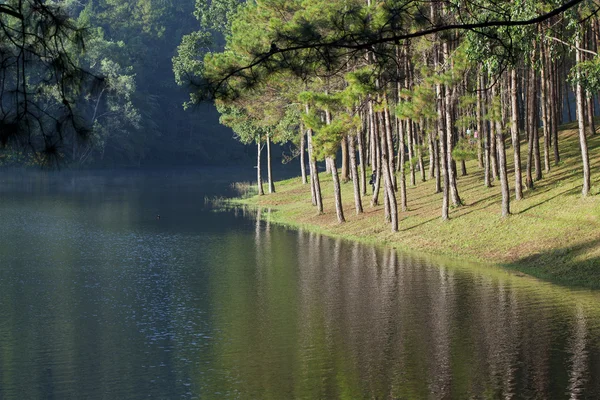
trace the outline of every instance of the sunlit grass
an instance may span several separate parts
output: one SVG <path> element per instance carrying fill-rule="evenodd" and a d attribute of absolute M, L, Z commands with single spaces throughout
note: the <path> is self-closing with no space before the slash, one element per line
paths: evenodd
<path fill-rule="evenodd" d="M 311 204 L 310 187 L 302 184 L 299 177 L 277 183 L 277 193 L 248 199 L 246 203 L 274 209 L 272 222 L 299 227 L 338 237 L 392 246 L 405 250 L 481 262 L 501 264 L 555 282 L 600 288 L 600 134 L 588 137 L 592 172 L 592 195 L 586 198 L 581 197 L 582 174 L 577 130 L 572 129 L 560 131 L 561 163 L 556 166 L 552 163 L 551 171 L 535 184 L 535 188 L 524 192 L 524 199 L 517 202 L 514 198 L 514 184 L 512 148 L 507 147 L 512 216 L 501 218 L 501 195 L 498 181 L 491 189 L 483 186 L 483 173 L 474 160 L 467 163 L 468 176 L 459 176 L 459 191 L 465 206 L 450 209 L 450 221 L 441 221 L 441 194 L 435 194 L 435 184 L 432 180 L 422 183 L 418 175 L 416 187 L 408 187 L 408 211 L 400 214 L 399 233 L 392 233 L 390 227 L 383 220 L 383 206 L 370 207 L 370 196 L 363 197 L 364 214 L 355 215 L 351 181 L 342 186 L 344 209 L 347 223 L 338 225 L 333 202 L 331 177 L 324 173 L 320 174 L 325 212 L 319 216 Z M 527 145 L 523 142 L 522 149 L 523 173 L 525 169 Z"/>

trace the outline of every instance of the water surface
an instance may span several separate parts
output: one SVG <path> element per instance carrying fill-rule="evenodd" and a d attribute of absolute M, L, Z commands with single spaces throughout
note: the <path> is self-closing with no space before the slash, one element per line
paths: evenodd
<path fill-rule="evenodd" d="M 565 289 L 491 268 L 407 256 L 390 249 L 376 248 L 270 225 L 268 210 L 257 213 L 241 209 L 217 212 L 204 202 L 205 196 L 232 195 L 227 182 L 237 177 L 232 171 L 202 170 L 110 175 L 97 173 L 0 175 L 0 399 L 310 399 L 361 398 L 424 399 L 509 398 L 520 399 L 600 399 L 600 296 L 594 292 Z"/>

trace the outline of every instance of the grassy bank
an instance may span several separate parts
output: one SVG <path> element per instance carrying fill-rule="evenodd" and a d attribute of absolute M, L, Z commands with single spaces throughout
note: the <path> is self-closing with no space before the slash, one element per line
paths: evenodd
<path fill-rule="evenodd" d="M 512 216 L 505 219 L 501 218 L 501 196 L 499 182 L 494 182 L 494 188 L 483 187 L 483 174 L 474 160 L 467 163 L 468 176 L 459 176 L 459 191 L 465 206 L 450 209 L 450 221 L 441 222 L 441 194 L 436 194 L 434 181 L 421 182 L 417 174 L 417 186 L 411 187 L 407 178 L 408 212 L 400 213 L 399 233 L 391 233 L 389 225 L 383 222 L 383 206 L 369 207 L 370 197 L 363 197 L 365 212 L 359 216 L 355 214 L 351 181 L 342 186 L 344 209 L 347 223 L 337 224 L 332 194 L 331 177 L 324 173 L 320 175 L 323 193 L 325 214 L 319 215 L 311 204 L 309 186 L 302 184 L 299 177 L 276 183 L 277 193 L 263 196 L 256 196 L 241 201 L 248 204 L 272 209 L 271 218 L 272 222 L 319 232 L 331 236 L 391 246 L 404 250 L 505 266 L 556 283 L 596 288 L 600 288 L 600 134 L 589 137 L 590 158 L 592 171 L 592 196 L 581 198 L 582 174 L 577 130 L 569 126 L 560 133 L 562 162 L 536 183 L 534 189 L 525 191 L 523 200 L 516 202 L 512 190 L 511 203 Z M 510 186 L 514 189 L 513 160 L 508 158 Z M 527 148 L 525 144 L 522 148 L 525 161 Z"/>

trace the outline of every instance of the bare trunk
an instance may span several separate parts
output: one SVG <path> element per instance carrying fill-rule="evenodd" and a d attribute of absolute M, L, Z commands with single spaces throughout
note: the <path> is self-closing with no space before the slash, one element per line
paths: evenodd
<path fill-rule="evenodd" d="M 395 195 L 395 191 L 392 178 L 393 170 L 390 165 L 389 160 L 393 155 L 388 153 L 389 145 L 392 145 L 387 140 L 387 135 L 382 134 L 381 138 L 382 142 L 381 145 L 382 165 L 381 169 L 384 176 L 384 188 L 388 202 L 390 220 L 392 227 L 392 232 L 398 232 L 398 220 L 397 201 Z"/>
<path fill-rule="evenodd" d="M 342 163 L 341 174 L 341 180 L 345 183 L 349 181 L 349 168 L 348 147 L 347 138 L 345 135 L 342 139 L 341 144 Z"/>
<path fill-rule="evenodd" d="M 377 119 L 372 106 L 372 101 L 369 105 L 370 120 L 372 124 L 371 129 L 372 134 L 371 136 L 372 144 L 371 148 L 373 152 L 372 161 L 372 169 L 374 177 L 373 192 L 371 202 L 371 207 L 378 205 L 380 185 L 381 171 L 381 165 L 380 160 L 381 160 L 379 148 L 378 132 Z"/>
<path fill-rule="evenodd" d="M 552 130 L 552 142 L 554 157 L 554 162 L 556 166 L 560 161 L 560 156 L 558 144 L 558 127 L 560 123 L 558 103 L 558 97 L 556 92 L 560 89 L 559 88 L 556 82 L 557 81 L 556 72 L 556 65 L 554 61 L 551 62 L 551 69 L 550 69 L 552 76 L 550 88 L 550 98 L 554 99 L 553 103 L 553 114 L 554 114 Z"/>
<path fill-rule="evenodd" d="M 355 144 L 355 139 L 353 136 L 349 136 L 348 138 L 349 159 L 350 163 L 350 167 L 353 185 L 356 214 L 362 214 L 363 210 L 360 191 L 360 186 L 359 182 L 360 178 L 358 174 L 358 170 L 357 166 Z M 360 136 L 360 130 L 357 135 Z"/>
<path fill-rule="evenodd" d="M 401 120 L 398 120 L 399 143 L 398 156 L 399 158 L 398 165 L 400 169 L 400 180 L 399 182 L 401 198 L 401 209 L 403 212 L 407 211 L 407 203 L 406 182 L 405 159 L 404 143 L 405 143 L 403 123 Z"/>
<path fill-rule="evenodd" d="M 515 178 L 515 192 L 516 200 L 520 200 L 523 198 L 522 183 L 521 161 L 520 148 L 520 139 L 518 117 L 518 103 L 517 80 L 517 74 L 516 69 L 512 69 L 510 75 L 511 105 L 511 137 L 513 146 Z"/>
<path fill-rule="evenodd" d="M 364 152 L 365 147 L 363 143 L 363 131 L 364 130 L 360 129 L 357 135 L 358 148 L 358 152 L 360 165 L 360 179 L 361 191 L 362 195 L 367 195 L 366 176 L 366 158 Z"/>
<path fill-rule="evenodd" d="M 505 147 L 504 140 L 504 136 L 501 123 L 500 121 L 496 121 L 496 136 L 499 160 L 499 170 L 502 195 L 502 216 L 507 217 L 510 213 L 510 192 L 508 183 L 507 168 Z"/>
<path fill-rule="evenodd" d="M 501 186 L 502 198 L 502 216 L 507 217 L 510 213 L 510 194 L 508 182 L 504 137 L 501 120 L 495 120 L 496 134 L 496 141 L 498 152 L 498 156 L 499 178 Z M 493 94 L 496 90 L 494 87 Z"/>
<path fill-rule="evenodd" d="M 534 160 L 535 176 L 535 180 L 538 181 L 542 179 L 541 158 L 540 148 L 539 143 L 539 128 L 536 123 L 534 131 Z M 536 122 L 537 120 L 537 112 L 536 114 Z"/>
<path fill-rule="evenodd" d="M 479 169 L 484 167 L 483 146 L 483 127 L 484 123 L 483 118 L 484 113 L 483 108 L 483 103 L 484 99 L 483 92 L 484 88 L 483 83 L 483 72 L 481 66 L 478 71 L 477 80 L 477 100 L 476 113 L 477 129 L 476 133 L 477 145 L 477 156 Z"/>
<path fill-rule="evenodd" d="M 479 134 L 483 143 L 484 167 L 484 186 L 487 188 L 491 187 L 490 146 L 490 133 L 488 127 L 487 121 L 482 120 L 481 125 L 481 131 Z M 485 89 L 485 77 L 482 72 L 479 79 L 482 90 L 481 113 L 483 117 L 486 113 L 487 99 L 487 92 Z"/>
<path fill-rule="evenodd" d="M 311 183 L 311 189 L 314 191 L 315 203 L 314 203 L 317 207 L 319 215 L 323 213 L 323 208 L 322 197 L 318 172 L 318 168 L 316 160 L 312 143 L 312 129 L 307 130 L 307 139 L 309 160 Z M 306 113 L 308 114 L 310 112 L 308 104 L 306 107 Z"/>
<path fill-rule="evenodd" d="M 411 186 L 416 186 L 416 178 L 414 164 L 415 166 L 414 159 L 414 148 L 413 144 L 414 134 L 414 124 L 412 120 L 407 120 L 407 141 L 409 161 L 410 181 Z"/>
<path fill-rule="evenodd" d="M 435 193 L 442 193 L 441 172 L 441 167 L 440 163 L 441 157 L 440 151 L 439 140 L 435 139 L 434 140 L 433 144 L 434 148 L 434 152 L 435 172 L 435 180 L 436 184 L 435 189 Z"/>
<path fill-rule="evenodd" d="M 336 209 L 336 213 L 339 224 L 345 222 L 342 203 L 340 183 L 338 172 L 335 159 L 335 156 L 331 156 L 326 159 L 326 164 L 328 165 L 331 172 L 334 190 L 334 200 Z M 325 112 L 326 124 L 329 125 L 331 124 L 331 115 L 330 111 L 326 110 Z"/>
<path fill-rule="evenodd" d="M 590 190 L 590 168 L 586 134 L 585 133 L 585 125 L 583 89 L 579 82 L 576 86 L 576 94 L 577 116 L 579 132 L 580 145 L 582 157 L 583 169 L 583 181 L 582 194 L 584 197 L 588 195 Z M 578 65 L 582 60 L 582 52 L 576 49 L 576 61 Z M 576 35 L 575 44 L 576 48 L 580 48 L 580 39 L 579 35 Z"/>
<path fill-rule="evenodd" d="M 453 112 L 451 91 L 449 85 L 446 85 L 445 92 L 445 107 L 446 131 L 446 150 L 445 150 L 449 183 L 450 185 L 450 191 L 452 202 L 454 206 L 461 206 L 462 202 L 459 195 L 457 185 L 455 165 L 452 155 L 452 151 L 454 146 L 454 122 L 452 116 L 452 110 Z M 444 41 L 443 45 L 444 57 L 446 61 L 449 59 L 448 43 Z"/>
<path fill-rule="evenodd" d="M 421 176 L 421 180 L 422 182 L 426 182 L 426 174 L 424 165 L 424 161 L 422 153 L 422 152 L 419 148 L 418 153 L 418 160 L 420 171 Z"/>
<path fill-rule="evenodd" d="M 595 126 L 594 117 L 594 98 L 590 95 L 589 94 L 586 100 L 587 106 L 587 113 L 589 130 L 591 135 L 595 135 L 596 130 Z"/>
<path fill-rule="evenodd" d="M 494 127 L 492 122 L 490 122 L 490 128 L 489 126 L 490 132 L 489 136 L 490 140 L 489 148 L 490 146 L 489 155 L 491 163 L 490 165 L 491 171 L 491 175 L 494 180 L 498 180 L 499 177 L 496 142 L 494 138 L 495 137 L 494 132 Z"/>
<path fill-rule="evenodd" d="M 549 144 L 550 136 L 551 122 L 550 101 L 553 101 L 548 97 L 549 91 L 548 76 L 544 42 L 541 40 L 540 47 L 541 71 L 540 89 L 541 103 L 544 143 L 544 170 L 547 174 L 550 170 L 550 142 Z"/>
<path fill-rule="evenodd" d="M 300 160 L 301 168 L 302 184 L 307 184 L 306 162 L 305 161 L 305 146 L 306 148 L 305 139 L 305 134 L 303 129 L 301 130 L 300 147 Z"/>
<path fill-rule="evenodd" d="M 332 177 L 334 190 L 334 198 L 337 218 L 339 223 L 344 223 L 345 221 L 342 204 L 340 182 L 337 167 L 335 163 L 335 159 L 330 157 L 326 161 L 330 167 Z"/>
<path fill-rule="evenodd" d="M 377 170 L 377 155 L 376 146 L 377 142 L 376 137 L 376 129 L 375 118 L 373 108 L 373 103 L 372 99 L 369 99 L 368 104 L 368 109 L 369 117 L 368 115 L 369 126 L 369 130 L 368 134 L 369 136 L 369 140 L 370 158 L 371 168 L 373 172 Z"/>
<path fill-rule="evenodd" d="M 437 83 L 436 88 L 438 107 L 438 122 L 440 158 L 441 172 L 443 179 L 443 187 L 442 194 L 443 192 L 442 207 L 442 220 L 449 220 L 449 200 L 450 184 L 447 159 L 447 148 L 446 131 L 444 125 L 444 101 L 442 97 L 442 92 L 441 85 Z"/>
<path fill-rule="evenodd" d="M 566 107 L 568 115 L 568 121 L 566 122 L 572 122 L 573 118 L 569 99 L 569 93 L 568 82 L 565 78 L 564 82 L 563 101 L 561 106 Z M 564 76 L 565 76 L 569 75 L 568 74 L 563 64 L 563 70 Z"/>
<path fill-rule="evenodd" d="M 264 195 L 263 184 L 262 186 L 261 165 L 261 156 L 262 148 L 261 143 L 259 138 L 257 141 L 257 167 L 256 165 L 257 171 L 257 185 L 258 195 Z"/>
<path fill-rule="evenodd" d="M 431 133 L 427 135 L 428 139 L 429 159 L 429 175 L 430 179 L 435 179 L 435 152 L 434 148 L 435 144 L 434 143 L 433 134 Z"/>
<path fill-rule="evenodd" d="M 271 145 L 270 136 L 268 133 L 267 136 L 266 144 L 267 150 L 267 167 L 268 179 L 269 193 L 275 193 L 275 188 L 273 179 L 272 174 L 272 168 L 271 149 Z"/>
<path fill-rule="evenodd" d="M 533 181 L 533 161 L 534 141 L 535 135 L 534 130 L 536 129 L 535 125 L 535 114 L 534 110 L 535 106 L 535 85 L 536 87 L 535 70 L 530 66 L 529 73 L 528 91 L 527 102 L 527 123 L 528 147 L 526 173 L 526 187 L 531 190 L 534 186 Z"/>
<path fill-rule="evenodd" d="M 389 168 L 391 175 L 391 180 L 394 191 L 397 191 L 397 183 L 395 173 L 394 174 L 395 168 L 393 142 L 393 131 L 391 118 L 388 106 L 384 109 L 386 143 L 387 143 L 388 162 Z M 387 104 L 387 93 L 385 96 Z"/>

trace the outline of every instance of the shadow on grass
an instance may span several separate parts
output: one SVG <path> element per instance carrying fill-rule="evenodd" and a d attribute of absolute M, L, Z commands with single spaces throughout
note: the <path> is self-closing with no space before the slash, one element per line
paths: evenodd
<path fill-rule="evenodd" d="M 550 249 L 544 252 L 529 256 L 508 264 L 504 264 L 505 267 L 522 271 L 530 275 L 556 283 L 566 285 L 577 286 L 595 289 L 600 289 L 600 256 L 585 257 L 588 254 L 594 252 L 600 247 L 600 237 L 572 246 L 554 249 Z"/>
<path fill-rule="evenodd" d="M 419 223 L 412 226 L 408 227 L 404 229 L 400 229 L 401 232 L 406 232 L 429 223 L 432 222 L 441 220 L 441 216 L 437 216 L 439 217 L 432 218 Z"/>
<path fill-rule="evenodd" d="M 548 202 L 554 199 L 564 195 L 571 194 L 575 194 L 579 193 L 580 189 L 578 188 L 572 188 L 556 194 L 556 195 L 550 197 L 545 199 L 542 201 L 532 205 L 522 210 L 515 214 L 523 214 L 532 209 Z M 549 191 L 552 189 L 548 189 L 541 193 L 544 193 Z"/>

